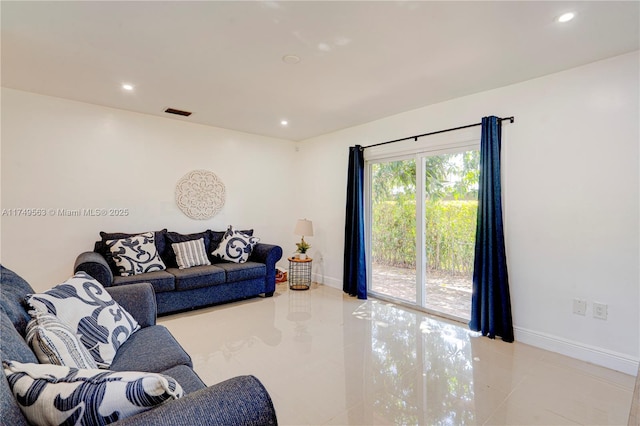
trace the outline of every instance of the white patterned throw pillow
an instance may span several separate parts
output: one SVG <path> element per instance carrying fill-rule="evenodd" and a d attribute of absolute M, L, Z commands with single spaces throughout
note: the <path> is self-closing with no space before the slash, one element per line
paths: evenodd
<path fill-rule="evenodd" d="M 88 368 L 93 369 L 98 368 L 94 359 L 70 327 L 51 314 L 33 310 L 28 312 L 32 317 L 26 328 L 26 341 L 32 348 L 38 359 L 41 363 L 45 363 L 80 368 Z"/>
<path fill-rule="evenodd" d="M 102 426 L 148 410 L 164 402 L 180 398 L 184 395 L 181 386 L 171 377 L 155 373 L 137 372 L 118 372 L 94 369 L 79 369 L 48 364 L 21 363 L 14 361 L 4 361 L 3 367 L 13 394 L 24 415 L 32 425 L 67 425 Z"/>
<path fill-rule="evenodd" d="M 229 226 L 219 245 L 211 254 L 220 259 L 238 263 L 245 263 L 248 259 L 254 247 L 260 240 L 259 238 L 247 235 L 239 231 L 234 231 L 231 226 Z"/>
<path fill-rule="evenodd" d="M 119 271 L 121 276 L 130 276 L 149 272 L 166 270 L 166 267 L 159 254 L 155 242 L 155 236 L 153 232 L 148 232 L 122 239 L 112 240 L 107 240 L 106 244 Z"/>
<path fill-rule="evenodd" d="M 173 243 L 172 248 L 176 256 L 176 262 L 180 270 L 196 266 L 209 265 L 211 264 L 206 253 L 204 238 L 199 238 L 201 239 L 187 241 L 178 243 Z"/>
<path fill-rule="evenodd" d="M 43 293 L 34 294 L 26 296 L 26 303 L 35 311 L 53 314 L 70 327 L 80 339 L 100 368 L 109 368 L 118 348 L 139 328 L 137 321 L 113 299 L 100 283 L 84 272 L 80 271 L 65 282 Z"/>

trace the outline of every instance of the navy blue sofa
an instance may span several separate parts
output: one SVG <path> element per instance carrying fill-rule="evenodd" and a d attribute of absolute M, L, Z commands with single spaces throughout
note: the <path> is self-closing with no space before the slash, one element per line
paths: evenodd
<path fill-rule="evenodd" d="M 191 358 L 165 327 L 156 324 L 156 305 L 153 288 L 147 283 L 108 288 L 110 295 L 135 318 L 141 328 L 130 336 L 117 352 L 110 369 L 114 371 L 139 371 L 165 374 L 175 379 L 185 391 L 185 397 L 167 402 L 148 411 L 117 421 L 115 425 L 147 426 L 158 425 L 277 425 L 275 409 L 267 391 L 255 376 L 241 376 L 207 387 L 193 370 Z M 0 265 L 0 358 L 4 361 L 16 361 L 24 363 L 39 363 L 36 356 L 24 339 L 26 326 L 30 319 L 24 301 L 25 295 L 35 293 L 28 283 L 12 271 Z M 24 426 L 28 425 L 10 389 L 4 370 L 0 368 L 2 376 L 0 380 L 0 412 L 2 416 L 0 423 L 13 426 Z"/>
<path fill-rule="evenodd" d="M 151 283 L 155 292 L 159 316 L 258 296 L 271 297 L 275 290 L 276 263 L 282 258 L 282 248 L 276 245 L 258 243 L 253 249 L 248 261 L 240 264 L 220 260 L 210 256 L 211 265 L 194 267 L 186 269 L 178 269 L 170 243 L 204 238 L 208 255 L 221 243 L 224 233 L 210 230 L 191 234 L 181 234 L 164 230 L 155 231 L 155 243 L 159 253 L 167 267 L 165 271 L 159 271 L 130 276 L 119 276 L 117 268 L 110 259 L 110 254 L 105 244 L 107 240 L 127 237 L 136 234 L 110 233 L 100 232 L 102 239 L 94 244 L 94 251 L 81 253 L 76 260 L 73 272 L 84 271 L 97 280 L 106 288 L 144 282 Z M 254 230 L 241 231 L 252 236 Z"/>

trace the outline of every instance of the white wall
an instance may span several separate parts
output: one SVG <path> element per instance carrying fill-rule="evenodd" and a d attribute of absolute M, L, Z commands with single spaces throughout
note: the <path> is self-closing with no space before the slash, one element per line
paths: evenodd
<path fill-rule="evenodd" d="M 165 228 L 179 232 L 196 232 L 208 229 L 223 230 L 230 224 L 242 229 L 251 227 L 262 241 L 284 246 L 292 244 L 294 217 L 290 212 L 290 198 L 282 194 L 289 184 L 290 168 L 296 155 L 294 142 L 226 130 L 71 101 L 3 88 L 2 99 L 2 180 L 1 209 L 30 208 L 59 209 L 104 208 L 125 208 L 130 211 L 128 217 L 27 217 L 1 216 L 1 262 L 28 280 L 36 290 L 43 290 L 61 282 L 72 274 L 75 257 L 82 251 L 91 250 L 101 231 L 138 232 Z M 194 169 L 206 169 L 214 172 L 225 183 L 227 199 L 223 209 L 210 220 L 193 220 L 184 215 L 175 204 L 175 185 L 183 175 Z"/>
<path fill-rule="evenodd" d="M 262 240 L 282 245 L 286 256 L 294 250 L 292 232 L 296 217 L 313 219 L 315 235 L 310 239 L 316 280 L 342 289 L 344 214 L 348 145 L 368 144 L 479 121 L 484 115 L 516 116 L 515 124 L 504 124 L 504 185 L 506 233 L 516 339 L 635 374 L 640 350 L 639 237 L 639 58 L 636 52 L 530 81 L 415 110 L 299 143 L 262 137 L 6 89 L 2 89 L 1 208 L 129 208 L 129 217 L 1 217 L 1 263 L 23 275 L 37 290 L 47 288 L 69 277 L 77 253 L 91 249 L 99 231 L 141 231 L 165 227 L 182 232 L 193 232 L 208 228 L 223 229 L 229 224 L 254 228 Z M 225 182 L 228 200 L 222 212 L 207 222 L 188 219 L 174 205 L 174 185 L 188 171 L 201 168 L 213 171 Z M 608 321 L 591 318 L 593 301 L 609 304 Z M 571 302 L 575 297 L 589 301 L 587 317 L 572 315 Z"/>
<path fill-rule="evenodd" d="M 314 224 L 316 234 L 311 240 L 316 278 L 329 285 L 342 288 L 345 195 L 348 146 L 370 144 L 476 122 L 486 115 L 515 116 L 515 124 L 503 124 L 504 211 L 513 314 L 517 340 L 550 349 L 633 374 L 637 372 L 639 349 L 640 296 L 639 253 L 639 56 L 636 52 L 533 80 L 415 110 L 305 141 L 299 145 L 308 186 L 304 206 Z M 593 301 L 608 304 L 608 321 L 592 318 Z M 572 314 L 573 298 L 588 300 L 587 317 Z"/>

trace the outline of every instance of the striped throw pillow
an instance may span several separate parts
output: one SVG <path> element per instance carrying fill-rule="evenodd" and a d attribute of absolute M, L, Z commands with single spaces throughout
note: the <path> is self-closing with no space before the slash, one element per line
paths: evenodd
<path fill-rule="evenodd" d="M 200 238 L 201 239 L 187 241 L 179 243 L 173 243 L 172 246 L 173 250 L 176 255 L 176 261 L 179 269 L 184 269 L 196 266 L 207 265 L 211 264 L 208 259 L 205 246 L 204 239 Z"/>
<path fill-rule="evenodd" d="M 26 328 L 26 341 L 32 348 L 38 359 L 41 363 L 52 364 L 72 367 L 77 368 L 86 368 L 93 369 L 98 368 L 94 359 L 70 327 L 58 319 L 55 315 L 32 310 L 28 312 L 32 317 Z"/>

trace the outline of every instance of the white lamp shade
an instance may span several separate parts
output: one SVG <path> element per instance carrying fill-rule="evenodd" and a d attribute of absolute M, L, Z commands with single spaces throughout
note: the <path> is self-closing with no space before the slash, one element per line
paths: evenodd
<path fill-rule="evenodd" d="M 313 228 L 312 221 L 304 219 L 301 219 L 297 221 L 294 232 L 295 235 L 303 236 L 313 236 Z"/>

